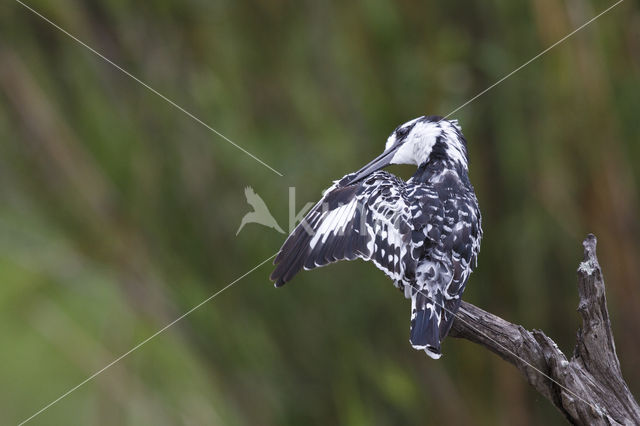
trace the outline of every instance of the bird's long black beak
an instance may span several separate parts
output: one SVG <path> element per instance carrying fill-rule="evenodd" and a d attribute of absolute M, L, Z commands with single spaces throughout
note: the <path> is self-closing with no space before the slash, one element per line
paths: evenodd
<path fill-rule="evenodd" d="M 359 170 L 346 176 L 339 182 L 340 186 L 346 186 L 355 183 L 390 164 L 391 161 L 400 144 L 399 144 L 387 150 Z"/>

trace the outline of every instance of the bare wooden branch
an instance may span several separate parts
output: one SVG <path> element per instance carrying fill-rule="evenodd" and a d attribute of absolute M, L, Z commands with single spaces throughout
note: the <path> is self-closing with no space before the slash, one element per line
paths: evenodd
<path fill-rule="evenodd" d="M 584 241 L 584 259 L 578 267 L 578 287 L 579 301 L 578 310 L 582 318 L 582 328 L 578 330 L 576 344 L 572 358 L 568 360 L 552 339 L 539 330 L 530 331 L 519 325 L 514 324 L 463 301 L 451 331 L 450 336 L 466 339 L 487 348 L 518 368 L 532 386 L 554 404 L 571 424 L 592 425 L 640 424 L 640 409 L 623 378 L 615 348 L 606 301 L 604 279 L 596 255 L 596 238 L 590 233 Z"/>

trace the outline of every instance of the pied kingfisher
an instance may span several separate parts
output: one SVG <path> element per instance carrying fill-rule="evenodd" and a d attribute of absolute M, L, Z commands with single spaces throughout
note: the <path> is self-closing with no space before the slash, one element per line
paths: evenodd
<path fill-rule="evenodd" d="M 271 276 L 277 288 L 282 286 L 303 268 L 307 270 L 341 260 L 365 259 L 372 262 L 389 276 L 411 302 L 410 342 L 415 349 L 423 350 L 433 359 L 441 357 L 441 342 L 450 330 L 470 273 L 476 267 L 482 233 L 480 212 L 474 190 L 468 178 L 468 160 L 466 143 L 457 120 L 445 120 L 437 116 L 422 116 L 397 127 L 387 139 L 384 152 L 357 172 L 349 174 L 334 183 L 289 236 L 274 261 L 276 266 Z M 419 168 L 407 182 L 381 169 L 390 164 L 412 164 Z"/>

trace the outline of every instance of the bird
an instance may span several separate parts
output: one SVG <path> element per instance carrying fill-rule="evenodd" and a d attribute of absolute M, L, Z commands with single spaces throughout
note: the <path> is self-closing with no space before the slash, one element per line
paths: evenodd
<path fill-rule="evenodd" d="M 274 229 L 283 234 L 285 233 L 278 224 L 266 205 L 263 199 L 254 191 L 252 187 L 249 186 L 245 188 L 245 195 L 247 203 L 253 207 L 254 211 L 246 213 L 244 217 L 242 218 L 241 223 L 236 233 L 236 237 L 247 223 L 257 223 Z"/>
<path fill-rule="evenodd" d="M 388 276 L 407 299 L 411 299 L 410 342 L 413 348 L 425 351 L 430 358 L 437 359 L 442 355 L 441 343 L 451 328 L 470 274 L 476 267 L 482 237 L 481 214 L 476 195 L 468 176 L 469 164 L 466 141 L 457 120 L 447 120 L 439 116 L 421 116 L 398 126 L 387 139 L 383 153 L 360 169 L 334 182 L 289 235 L 274 259 L 275 267 L 270 277 L 277 287 L 281 287 L 303 269 L 308 270 L 342 260 L 360 259 L 371 262 Z M 415 174 L 406 181 L 381 169 L 392 164 L 407 164 L 417 166 Z"/>

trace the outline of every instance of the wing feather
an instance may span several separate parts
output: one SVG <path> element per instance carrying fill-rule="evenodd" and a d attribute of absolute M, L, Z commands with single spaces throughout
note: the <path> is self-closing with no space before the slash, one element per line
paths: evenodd
<path fill-rule="evenodd" d="M 286 240 L 274 262 L 276 267 L 271 276 L 277 286 L 283 285 L 302 269 L 311 269 L 341 260 L 353 260 L 357 258 L 372 260 L 374 264 L 395 280 L 400 280 L 408 263 L 413 261 L 402 253 L 407 254 L 407 248 L 400 246 L 411 240 L 410 204 L 405 191 L 406 182 L 386 172 L 376 172 L 367 179 L 356 184 L 343 187 L 336 185 L 326 192 L 324 196 L 312 209 Z M 314 231 L 309 234 L 307 227 Z"/>

